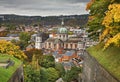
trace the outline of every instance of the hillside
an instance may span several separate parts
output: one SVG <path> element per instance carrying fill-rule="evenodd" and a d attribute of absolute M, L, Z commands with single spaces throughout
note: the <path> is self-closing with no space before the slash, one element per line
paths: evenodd
<path fill-rule="evenodd" d="M 62 16 L 48 16 L 44 17 L 38 16 L 23 16 L 11 14 L 2 14 L 0 15 L 1 19 L 2 20 L 3 18 L 3 21 L 1 21 L 0 22 L 1 23 L 6 23 L 19 24 L 23 24 L 27 25 L 35 23 L 38 23 L 36 24 L 40 23 L 42 25 L 60 25 L 61 24 L 61 20 L 63 17 L 66 25 L 71 25 L 72 22 L 74 26 L 75 25 L 82 26 L 86 24 L 88 19 L 88 14 L 80 15 L 76 15 Z"/>
<path fill-rule="evenodd" d="M 109 74 L 110 73 L 118 79 L 120 80 L 120 47 L 110 47 L 107 49 L 103 51 L 103 44 L 99 44 L 99 45 L 88 48 L 87 51 L 95 58 L 96 58 L 97 61 L 107 70 L 108 70 Z"/>

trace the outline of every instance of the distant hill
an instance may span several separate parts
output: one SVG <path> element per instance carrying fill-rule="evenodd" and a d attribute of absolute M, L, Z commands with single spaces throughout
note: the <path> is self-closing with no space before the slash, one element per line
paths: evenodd
<path fill-rule="evenodd" d="M 74 25 L 72 26 L 76 25 L 81 26 L 85 25 L 88 20 L 88 16 L 90 16 L 88 14 L 80 15 L 76 15 L 62 16 L 48 16 L 44 17 L 40 16 L 23 16 L 11 14 L 1 14 L 0 16 L 2 21 L 0 21 L 0 23 L 8 23 L 19 24 L 23 24 L 27 25 L 34 24 L 49 25 L 60 25 L 61 23 L 61 19 L 64 18 L 65 24 L 66 25 Z M 2 20 L 3 19 L 5 20 Z"/>

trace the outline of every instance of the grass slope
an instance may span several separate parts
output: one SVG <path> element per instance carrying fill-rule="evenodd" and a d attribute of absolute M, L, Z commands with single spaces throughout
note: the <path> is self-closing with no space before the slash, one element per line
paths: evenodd
<path fill-rule="evenodd" d="M 91 55 L 95 58 L 96 58 L 97 61 L 107 70 L 114 76 L 119 80 L 120 80 L 120 47 L 110 47 L 107 49 L 103 51 L 103 44 L 98 44 L 98 45 L 88 48 L 87 50 L 90 54 Z"/>
<path fill-rule="evenodd" d="M 10 78 L 12 75 L 22 63 L 21 61 L 15 58 L 8 55 L 1 55 L 0 53 L 0 60 L 8 59 L 9 58 L 15 62 L 14 66 L 10 66 L 10 67 L 6 69 L 2 67 L 0 67 L 0 82 L 7 82 Z"/>

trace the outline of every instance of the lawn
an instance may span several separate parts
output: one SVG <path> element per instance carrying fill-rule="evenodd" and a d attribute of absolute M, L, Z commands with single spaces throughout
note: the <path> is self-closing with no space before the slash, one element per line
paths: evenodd
<path fill-rule="evenodd" d="M 11 60 L 15 62 L 14 66 L 11 66 L 6 69 L 7 68 L 0 67 L 0 82 L 6 82 L 10 79 L 12 75 L 22 63 L 21 61 L 15 58 L 8 55 L 1 55 L 0 53 L 0 60 L 2 61 L 10 58 Z"/>
<path fill-rule="evenodd" d="M 87 50 L 90 54 L 91 55 L 103 66 L 107 71 L 108 69 L 108 73 L 109 72 L 119 80 L 120 80 L 120 47 L 110 47 L 105 50 L 103 50 L 103 44 L 98 44 L 98 45 L 88 48 Z"/>

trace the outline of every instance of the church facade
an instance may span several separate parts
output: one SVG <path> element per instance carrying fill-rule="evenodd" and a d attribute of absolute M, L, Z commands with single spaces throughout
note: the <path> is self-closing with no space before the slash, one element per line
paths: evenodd
<path fill-rule="evenodd" d="M 75 49 L 73 50 L 78 50 L 82 48 L 83 46 L 84 48 L 84 44 L 82 40 L 84 38 L 74 37 L 69 37 L 68 33 L 68 29 L 64 26 L 64 22 L 62 20 L 61 27 L 58 28 L 56 34 L 53 34 L 52 37 L 50 37 L 47 39 L 43 41 L 43 38 L 46 38 L 42 36 L 45 34 L 40 33 L 36 34 L 35 41 L 35 48 L 39 49 L 43 49 L 44 47 L 44 49 L 57 50 L 62 49 L 71 50 Z"/>
<path fill-rule="evenodd" d="M 58 28 L 56 35 L 55 33 L 56 37 L 54 37 L 54 36 L 49 38 L 45 41 L 43 43 L 42 38 L 42 36 L 38 35 L 40 36 L 36 36 L 35 47 L 35 48 L 40 49 L 44 48 L 45 49 L 55 50 L 64 49 L 71 49 L 69 50 L 73 49 L 77 50 L 75 49 L 80 49 L 78 48 L 82 45 L 80 45 L 81 39 L 77 38 L 71 37 L 68 38 L 68 32 L 67 28 L 62 25 L 62 27 Z"/>

